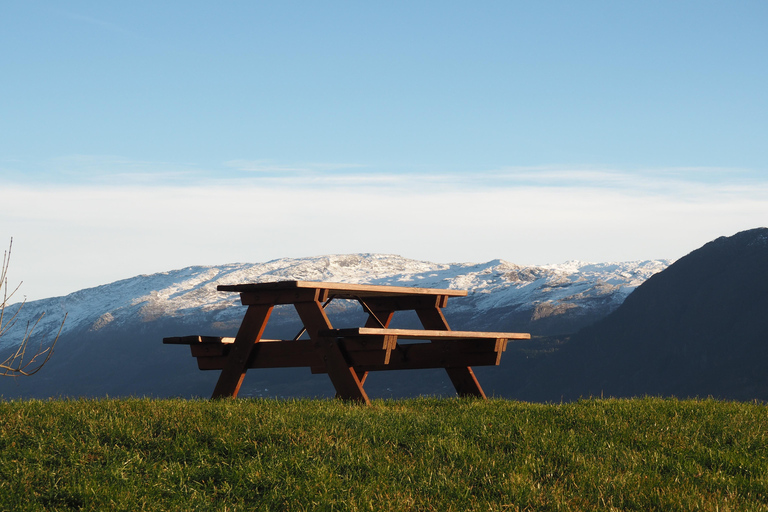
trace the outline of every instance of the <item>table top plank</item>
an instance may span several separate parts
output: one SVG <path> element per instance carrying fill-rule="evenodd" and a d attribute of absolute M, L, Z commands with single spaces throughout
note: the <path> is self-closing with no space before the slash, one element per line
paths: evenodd
<path fill-rule="evenodd" d="M 221 291 L 247 293 L 254 292 L 279 291 L 293 289 L 316 289 L 327 290 L 330 295 L 337 296 L 359 297 L 376 296 L 419 295 L 449 296 L 456 297 L 467 296 L 467 290 L 425 288 L 400 286 L 379 285 L 344 283 L 301 281 L 276 281 L 278 282 L 248 283 L 217 286 L 217 290 Z"/>

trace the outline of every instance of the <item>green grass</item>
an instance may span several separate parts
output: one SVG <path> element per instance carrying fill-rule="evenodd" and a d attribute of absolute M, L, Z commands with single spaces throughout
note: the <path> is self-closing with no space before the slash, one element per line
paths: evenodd
<path fill-rule="evenodd" d="M 222 400 L 213 402 L 172 400 L 0 401 L 0 509 L 5 510 L 525 510 L 768 510 L 768 406 L 714 401 L 645 400 L 589 400 L 568 404 L 545 405 L 496 400 L 423 399 L 402 401 L 375 401 L 371 408 L 335 401 Z"/>

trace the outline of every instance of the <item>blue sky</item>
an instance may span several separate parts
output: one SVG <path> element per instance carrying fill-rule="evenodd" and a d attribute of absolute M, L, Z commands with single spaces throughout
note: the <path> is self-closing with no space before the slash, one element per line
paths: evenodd
<path fill-rule="evenodd" d="M 33 299 L 62 294 L 122 278 L 186 266 L 353 252 L 382 252 L 435 261 L 485 261 L 498 258 L 522 264 L 556 263 L 572 259 L 596 261 L 677 258 L 718 236 L 768 224 L 768 2 L 418 2 L 200 2 L 6 1 L 0 5 L 0 236 L 15 239 L 11 280 L 24 280 L 23 292 Z"/>

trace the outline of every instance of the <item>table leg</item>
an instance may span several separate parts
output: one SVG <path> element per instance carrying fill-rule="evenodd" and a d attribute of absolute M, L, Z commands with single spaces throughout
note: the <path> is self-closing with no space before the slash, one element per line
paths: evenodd
<path fill-rule="evenodd" d="M 458 395 L 462 397 L 475 397 L 486 399 L 485 395 L 471 368 L 472 367 L 460 367 L 446 368 L 446 371 Z M 450 330 L 447 321 L 439 308 L 435 308 L 416 309 L 419 318 L 425 329 L 430 330 Z"/>
<path fill-rule="evenodd" d="M 472 367 L 460 367 L 446 368 L 446 371 L 459 396 L 464 397 L 473 397 L 485 399 L 487 398 L 471 368 Z"/>
<path fill-rule="evenodd" d="M 247 310 L 234 342 L 231 348 L 225 365 L 220 375 L 213 393 L 212 398 L 230 397 L 235 398 L 238 393 L 247 369 L 250 356 L 252 351 L 261 338 L 270 315 L 273 309 L 273 305 L 250 305 Z"/>
<path fill-rule="evenodd" d="M 370 400 L 363 389 L 362 383 L 355 369 L 349 365 L 343 355 L 335 338 L 319 337 L 319 331 L 333 328 L 319 301 L 294 303 L 295 307 L 310 337 L 322 351 L 327 372 L 337 392 L 338 397 L 347 400 L 352 400 L 370 404 Z"/>

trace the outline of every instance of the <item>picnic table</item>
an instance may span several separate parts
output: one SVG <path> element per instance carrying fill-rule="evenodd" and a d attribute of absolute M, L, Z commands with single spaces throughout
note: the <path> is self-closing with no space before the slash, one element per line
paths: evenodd
<path fill-rule="evenodd" d="M 508 340 L 531 339 L 528 333 L 452 331 L 442 312 L 449 298 L 467 296 L 466 290 L 436 289 L 358 284 L 298 281 L 218 285 L 219 291 L 240 293 L 241 302 L 247 309 L 235 338 L 196 335 L 164 338 L 163 343 L 189 345 L 200 370 L 222 370 L 211 398 L 236 397 L 247 370 L 253 368 L 310 367 L 313 373 L 327 373 L 339 398 L 371 403 L 363 387 L 369 371 L 444 368 L 459 396 L 486 397 L 472 370 L 472 366 L 498 365 Z M 302 331 L 293 340 L 270 340 L 261 338 L 273 310 L 276 305 L 294 305 L 303 325 Z M 329 302 L 336 299 L 356 300 L 368 316 L 362 327 L 335 329 L 324 310 Z M 424 329 L 397 329 L 388 327 L 396 311 L 415 311 Z M 301 338 L 305 331 L 309 338 Z"/>

